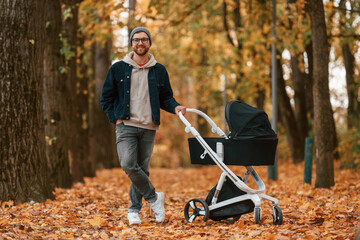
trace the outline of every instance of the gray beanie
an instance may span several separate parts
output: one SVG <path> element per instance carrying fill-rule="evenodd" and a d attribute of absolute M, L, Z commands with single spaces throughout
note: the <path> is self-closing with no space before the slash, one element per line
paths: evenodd
<path fill-rule="evenodd" d="M 152 43 L 152 41 L 150 33 L 146 28 L 142 27 L 135 27 L 137 28 L 133 29 L 130 35 L 130 43 L 132 46 L 132 41 L 133 35 L 139 32 L 144 32 L 148 35 L 150 42 L 150 46 Z"/>

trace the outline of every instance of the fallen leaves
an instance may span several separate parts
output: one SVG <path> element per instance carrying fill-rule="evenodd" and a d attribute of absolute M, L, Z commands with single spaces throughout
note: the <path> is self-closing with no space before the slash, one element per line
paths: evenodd
<path fill-rule="evenodd" d="M 278 199 L 284 216 L 283 225 L 277 226 L 273 224 L 270 202 L 263 200 L 262 205 L 262 216 L 261 225 L 255 225 L 252 213 L 243 215 L 239 220 L 234 223 L 223 221 L 218 222 L 210 220 L 206 222 L 198 219 L 192 224 L 187 223 L 184 217 L 183 210 L 186 203 L 193 198 L 200 198 L 205 199 L 210 189 L 216 184 L 221 172 L 216 166 L 184 169 L 151 169 L 151 179 L 157 190 L 166 192 L 166 221 L 161 224 L 156 223 L 153 213 L 149 209 L 149 205 L 144 201 L 140 216 L 143 223 L 138 226 L 129 226 L 127 220 L 127 209 L 129 205 L 129 198 L 128 194 L 130 183 L 127 177 L 121 169 L 103 170 L 97 172 L 97 176 L 93 178 L 86 178 L 84 183 L 77 183 L 70 189 L 55 189 L 56 200 L 39 203 L 32 202 L 16 205 L 11 201 L 1 203 L 0 214 L 0 237 L 6 239 L 162 239 L 265 239 L 269 240 L 296 239 L 353 239 L 359 220 L 360 196 L 360 171 L 335 169 L 336 185 L 330 189 L 316 189 L 312 186 L 303 183 L 303 164 L 281 163 L 279 167 L 279 181 L 267 181 L 267 167 L 259 167 L 255 168 L 267 187 L 265 193 Z M 245 171 L 243 167 L 234 167 L 234 173 L 241 176 Z M 250 186 L 254 187 L 252 182 L 248 182 Z"/>
<path fill-rule="evenodd" d="M 95 218 L 88 219 L 88 222 L 93 226 L 99 226 L 103 224 L 103 223 L 107 221 L 103 218 L 99 217 L 93 217 Z"/>
<path fill-rule="evenodd" d="M 2 202 L 1 207 L 3 208 L 10 207 L 14 205 L 14 202 L 10 200 L 11 201 L 6 201 Z"/>

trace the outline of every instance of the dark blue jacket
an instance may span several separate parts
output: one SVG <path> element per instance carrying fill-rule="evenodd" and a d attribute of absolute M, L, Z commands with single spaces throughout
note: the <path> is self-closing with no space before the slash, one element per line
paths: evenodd
<path fill-rule="evenodd" d="M 122 61 L 120 61 L 113 64 L 109 70 L 104 83 L 100 99 L 100 103 L 110 122 L 115 123 L 117 119 L 124 120 L 130 120 L 130 90 L 132 66 Z M 171 113 L 175 113 L 174 110 L 176 106 L 180 105 L 174 98 L 170 83 L 168 74 L 164 66 L 156 62 L 156 65 L 150 68 L 148 75 L 148 85 L 153 122 L 157 125 L 160 125 L 160 108 L 165 110 Z"/>

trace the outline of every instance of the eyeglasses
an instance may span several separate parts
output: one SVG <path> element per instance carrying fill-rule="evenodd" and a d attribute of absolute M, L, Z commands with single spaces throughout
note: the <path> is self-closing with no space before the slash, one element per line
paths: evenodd
<path fill-rule="evenodd" d="M 149 38 L 136 38 L 132 39 L 133 42 L 137 44 L 141 42 L 140 41 L 145 44 L 146 43 L 149 41 Z"/>

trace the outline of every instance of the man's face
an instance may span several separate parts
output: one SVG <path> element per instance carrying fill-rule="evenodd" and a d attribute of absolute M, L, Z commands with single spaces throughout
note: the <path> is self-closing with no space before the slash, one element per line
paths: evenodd
<path fill-rule="evenodd" d="M 150 47 L 150 41 L 148 35 L 144 32 L 140 32 L 135 34 L 134 33 L 132 40 L 132 46 L 134 51 L 137 55 L 142 56 L 146 54 L 149 51 Z M 139 41 L 137 44 L 134 40 L 135 39 L 143 39 L 146 38 L 147 40 L 147 42 L 145 44 L 143 41 Z"/>

